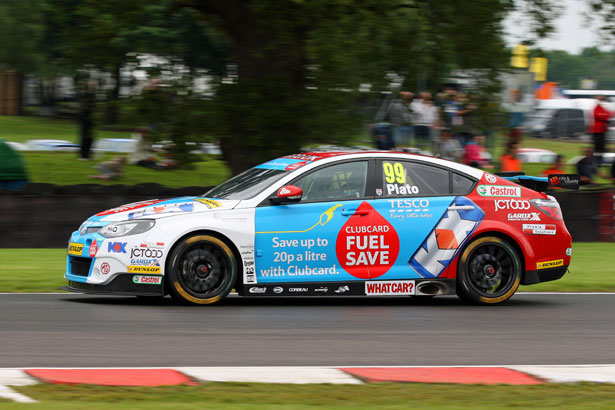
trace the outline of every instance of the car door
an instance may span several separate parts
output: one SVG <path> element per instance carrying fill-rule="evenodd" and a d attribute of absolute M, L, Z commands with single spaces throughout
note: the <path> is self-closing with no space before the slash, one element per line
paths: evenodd
<path fill-rule="evenodd" d="M 373 160 L 353 160 L 320 167 L 300 176 L 289 184 L 303 189 L 302 199 L 298 203 L 275 205 L 267 199 L 255 210 L 255 261 L 256 275 L 258 283 L 315 282 L 348 281 L 369 278 L 369 260 L 361 259 L 347 251 L 346 247 L 357 248 L 356 240 L 348 238 L 355 232 L 371 231 L 374 189 L 373 182 Z"/>
<path fill-rule="evenodd" d="M 370 279 L 398 279 L 431 278 L 439 276 L 446 268 L 464 242 L 482 219 L 484 215 L 479 206 L 464 196 L 471 192 L 476 182 L 469 177 L 442 167 L 427 163 L 394 159 L 379 161 L 376 165 L 376 184 L 375 217 L 379 215 L 386 219 L 397 236 L 399 245 L 398 254 L 389 270 L 372 273 Z"/>

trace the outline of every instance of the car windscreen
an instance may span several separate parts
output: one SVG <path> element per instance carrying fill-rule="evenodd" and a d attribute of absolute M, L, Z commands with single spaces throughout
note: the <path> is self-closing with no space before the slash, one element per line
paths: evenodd
<path fill-rule="evenodd" d="M 204 196 L 208 198 L 219 199 L 242 200 L 249 199 L 257 195 L 288 173 L 288 171 L 277 169 L 269 169 L 256 167 L 248 170 L 230 179 L 208 191 Z"/>

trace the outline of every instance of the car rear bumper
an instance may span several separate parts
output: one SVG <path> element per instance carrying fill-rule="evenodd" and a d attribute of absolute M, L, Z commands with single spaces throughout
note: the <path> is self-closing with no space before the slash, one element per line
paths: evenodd
<path fill-rule="evenodd" d="M 528 285 L 560 279 L 566 272 L 568 268 L 568 264 L 564 266 L 546 269 L 534 270 L 530 270 L 526 271 L 522 279 L 521 284 L 524 285 Z"/>

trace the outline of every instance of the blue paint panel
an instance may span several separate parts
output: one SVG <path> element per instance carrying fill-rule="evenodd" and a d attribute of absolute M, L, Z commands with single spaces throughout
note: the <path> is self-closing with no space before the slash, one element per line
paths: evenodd
<path fill-rule="evenodd" d="M 261 164 L 254 168 L 261 169 L 267 169 L 280 170 L 284 171 L 289 166 L 301 162 L 306 164 L 312 162 L 301 159 L 280 158 Z"/>
<path fill-rule="evenodd" d="M 339 232 L 352 214 L 364 201 L 357 201 L 332 202 L 261 207 L 255 210 L 255 255 L 256 276 L 259 283 L 327 281 L 347 281 L 359 280 L 342 269 L 336 255 L 336 240 Z"/>

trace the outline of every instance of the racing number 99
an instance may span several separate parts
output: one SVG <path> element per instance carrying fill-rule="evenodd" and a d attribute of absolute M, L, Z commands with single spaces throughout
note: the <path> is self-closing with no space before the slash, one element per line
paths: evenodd
<path fill-rule="evenodd" d="M 385 175 L 385 179 L 387 183 L 394 183 L 396 182 L 400 184 L 405 184 L 406 180 L 403 164 L 397 162 L 393 164 L 389 162 L 383 162 L 383 171 Z"/>

